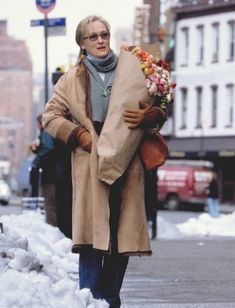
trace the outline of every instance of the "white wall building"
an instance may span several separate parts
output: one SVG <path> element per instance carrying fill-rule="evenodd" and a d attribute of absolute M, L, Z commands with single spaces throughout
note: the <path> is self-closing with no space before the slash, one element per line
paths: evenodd
<path fill-rule="evenodd" d="M 229 12 L 217 12 L 214 14 L 188 18 L 177 21 L 176 26 L 175 74 L 178 85 L 176 89 L 175 120 L 175 134 L 177 137 L 212 136 L 235 136 L 235 130 L 235 49 L 235 11 Z"/>
<path fill-rule="evenodd" d="M 235 163 L 235 46 L 235 0 L 179 0 L 172 10 L 175 28 L 174 67 L 173 75 L 176 83 L 173 119 L 173 132 L 168 141 L 169 149 L 169 156 L 173 158 L 196 159 L 203 159 L 212 161 L 219 176 L 220 182 L 221 200 L 225 202 L 235 202 L 235 174 L 232 167 Z"/>

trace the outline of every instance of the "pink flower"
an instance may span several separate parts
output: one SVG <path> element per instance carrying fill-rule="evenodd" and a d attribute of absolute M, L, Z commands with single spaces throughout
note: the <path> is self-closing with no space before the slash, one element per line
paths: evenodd
<path fill-rule="evenodd" d="M 155 95 L 156 96 L 157 91 L 157 87 L 156 83 L 151 83 L 151 85 L 148 90 L 149 94 L 151 95 Z"/>
<path fill-rule="evenodd" d="M 145 76 L 146 85 L 148 92 L 150 96 L 158 96 L 162 98 L 161 103 L 161 108 L 165 109 L 167 105 L 173 98 L 173 90 L 176 85 L 173 81 L 172 83 L 169 70 L 169 66 L 167 62 L 162 60 L 156 59 L 150 54 L 144 51 L 137 47 L 131 50 L 124 46 L 125 50 L 128 50 L 134 54 L 139 58 L 140 62 L 140 68 L 143 72 Z"/>

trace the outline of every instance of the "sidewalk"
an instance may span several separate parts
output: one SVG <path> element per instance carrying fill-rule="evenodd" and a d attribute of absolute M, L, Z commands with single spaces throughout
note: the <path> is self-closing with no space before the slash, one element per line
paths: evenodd
<path fill-rule="evenodd" d="M 221 205 L 220 203 L 220 212 L 224 214 L 228 214 L 234 212 L 235 212 L 235 205 L 233 204 L 222 203 Z"/>
<path fill-rule="evenodd" d="M 149 257 L 131 257 L 127 273 L 121 294 L 123 304 L 121 308 L 172 308 L 185 307 L 189 308 L 194 307 L 207 308 L 211 307 L 220 308 L 235 308 L 235 240 L 222 237 L 217 239 L 179 240 L 158 240 L 152 241 L 153 256 Z"/>

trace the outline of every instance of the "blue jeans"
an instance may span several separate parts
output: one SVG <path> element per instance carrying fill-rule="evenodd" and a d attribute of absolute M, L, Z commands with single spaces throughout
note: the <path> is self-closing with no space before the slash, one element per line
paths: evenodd
<path fill-rule="evenodd" d="M 124 276 L 127 266 L 129 257 L 118 254 L 104 255 L 100 252 L 93 250 L 88 251 L 84 251 L 80 253 L 79 262 L 79 275 L 80 289 L 86 288 L 90 289 L 93 296 L 97 299 L 105 299 L 109 303 L 111 308 L 117 308 L 121 307 L 120 292 Z"/>
<path fill-rule="evenodd" d="M 219 216 L 219 204 L 218 199 L 212 198 L 208 198 L 208 207 L 209 213 L 212 217 L 216 217 Z"/>
<path fill-rule="evenodd" d="M 89 288 L 96 299 L 105 299 L 109 304 L 111 308 L 118 308 L 121 306 L 120 293 L 121 288 L 128 263 L 129 257 L 118 253 L 117 233 L 118 227 L 118 223 L 120 214 L 121 194 L 122 181 L 125 179 L 122 177 L 111 186 L 109 199 L 110 215 L 109 223 L 110 225 L 110 234 L 111 254 L 104 254 L 91 248 L 87 248 L 86 250 L 81 250 L 79 258 L 79 279 L 80 289 Z"/>

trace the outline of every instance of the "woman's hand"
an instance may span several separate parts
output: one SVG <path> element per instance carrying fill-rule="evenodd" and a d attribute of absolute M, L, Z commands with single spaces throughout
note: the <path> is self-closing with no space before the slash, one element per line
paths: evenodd
<path fill-rule="evenodd" d="M 146 103 L 139 103 L 140 109 L 129 109 L 125 110 L 123 114 L 124 118 L 124 121 L 128 123 L 128 128 L 129 128 L 133 129 L 138 127 L 143 126 L 146 124 L 153 124 L 156 117 L 156 113 L 154 109 Z"/>
<path fill-rule="evenodd" d="M 31 152 L 36 153 L 39 147 L 39 142 L 40 144 L 39 140 L 37 140 L 33 142 L 29 145 L 29 150 L 30 148 Z"/>
<path fill-rule="evenodd" d="M 90 153 L 92 148 L 92 140 L 90 132 L 88 132 L 88 131 L 84 129 L 83 131 L 79 133 L 77 137 L 79 144 L 82 148 L 84 150 Z"/>
<path fill-rule="evenodd" d="M 34 143 L 29 146 L 29 147 L 31 151 L 31 152 L 36 153 L 38 148 L 38 145 Z"/>

